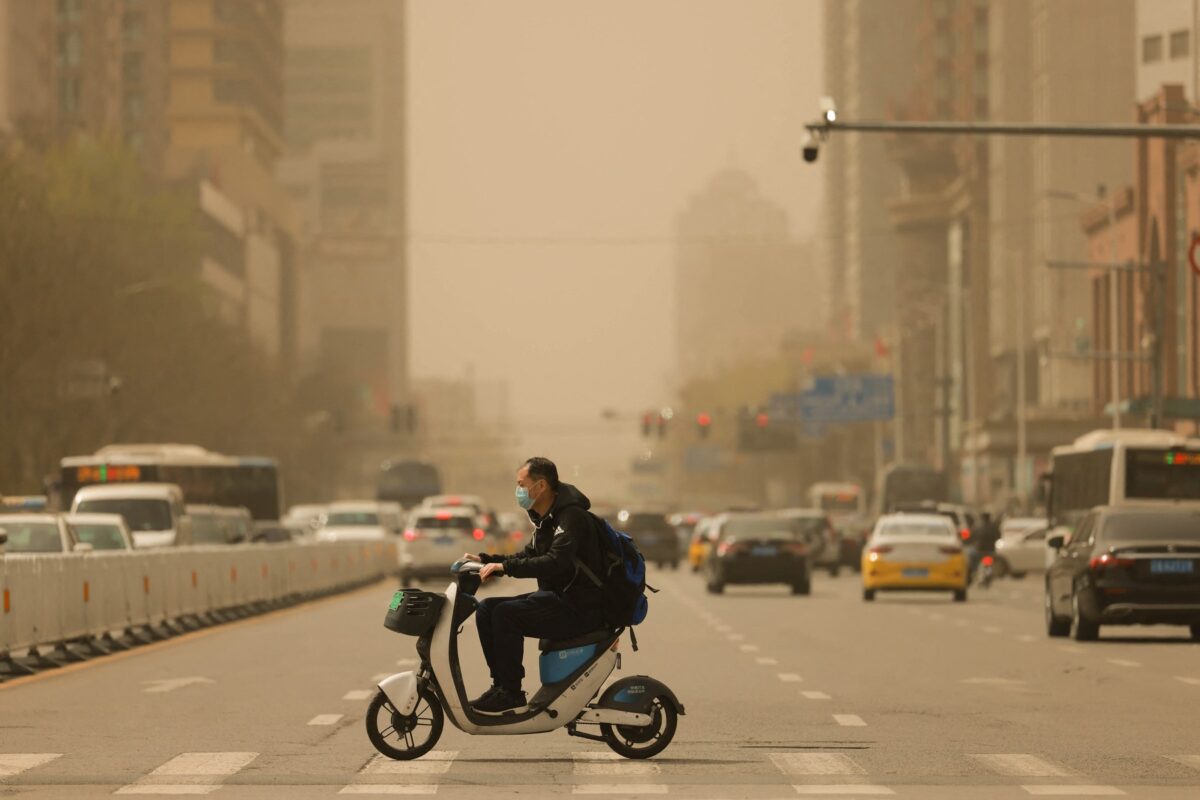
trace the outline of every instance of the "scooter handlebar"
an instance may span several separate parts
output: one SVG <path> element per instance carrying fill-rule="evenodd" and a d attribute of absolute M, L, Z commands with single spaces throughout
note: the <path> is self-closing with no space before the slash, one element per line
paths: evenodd
<path fill-rule="evenodd" d="M 466 573 L 477 573 L 482 570 L 484 565 L 480 562 L 474 561 L 460 561 L 455 562 L 451 567 L 451 573 L 456 575 Z"/>

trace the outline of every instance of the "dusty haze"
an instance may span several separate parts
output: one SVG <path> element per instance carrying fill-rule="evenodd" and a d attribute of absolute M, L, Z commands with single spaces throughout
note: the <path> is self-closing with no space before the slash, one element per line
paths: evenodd
<path fill-rule="evenodd" d="M 723 168 L 737 166 L 755 177 L 763 194 L 787 209 L 793 234 L 803 239 L 815 233 L 820 172 L 800 160 L 797 149 L 803 121 L 812 117 L 821 91 L 820 4 L 812 0 L 568 3 L 522 0 L 500 4 L 476 2 L 417 2 L 410 5 L 411 366 L 415 376 L 463 377 L 472 370 L 479 380 L 506 380 L 525 448 L 559 458 L 564 469 L 600 492 L 617 492 L 612 470 L 626 463 L 636 441 L 633 413 L 671 401 L 674 225 L 687 200 Z M 630 416 L 619 422 L 601 423 L 600 410 L 612 407 Z"/>

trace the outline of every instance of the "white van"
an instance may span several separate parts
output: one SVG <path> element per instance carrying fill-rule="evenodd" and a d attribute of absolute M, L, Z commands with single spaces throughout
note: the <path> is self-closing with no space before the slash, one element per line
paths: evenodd
<path fill-rule="evenodd" d="M 130 483 L 86 486 L 78 491 L 73 501 L 71 513 L 103 513 L 118 514 L 124 518 L 131 534 L 135 548 L 168 547 L 191 543 L 191 523 L 186 514 L 183 493 L 176 484 Z"/>

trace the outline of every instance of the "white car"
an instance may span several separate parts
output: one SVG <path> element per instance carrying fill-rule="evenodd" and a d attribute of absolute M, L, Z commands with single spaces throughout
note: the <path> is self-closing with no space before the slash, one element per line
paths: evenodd
<path fill-rule="evenodd" d="M 78 491 L 72 505 L 72 513 L 113 513 L 123 517 L 132 534 L 135 548 L 169 547 L 190 541 L 190 520 L 186 515 L 182 490 L 175 484 L 141 483 L 86 486 Z"/>
<path fill-rule="evenodd" d="M 316 537 L 317 541 L 384 541 L 394 534 L 394 529 L 388 520 L 387 510 L 380 508 L 380 504 L 372 501 L 347 501 L 330 504 L 322 516 Z"/>
<path fill-rule="evenodd" d="M 1044 572 L 1053 556 L 1053 552 L 1046 544 L 1049 529 L 1045 520 L 1040 520 L 1040 526 L 1032 528 L 1018 528 L 1002 535 L 1001 539 L 997 541 L 995 558 L 997 575 L 1010 575 L 1015 578 L 1020 578 L 1030 572 Z"/>
<path fill-rule="evenodd" d="M 200 545 L 232 545 L 250 542 L 253 538 L 255 526 L 249 510 L 245 508 L 208 505 L 189 505 L 185 507 L 192 524 L 192 535 L 187 544 Z"/>
<path fill-rule="evenodd" d="M 76 552 L 89 552 L 92 548 L 91 544 L 82 545 L 76 542 L 70 529 L 61 515 L 46 513 L 40 514 L 13 514 L 0 517 L 0 531 L 6 539 L 4 550 L 5 556 L 62 554 Z"/>
<path fill-rule="evenodd" d="M 64 515 L 63 518 L 69 528 L 78 549 L 78 544 L 88 544 L 95 551 L 128 551 L 133 549 L 133 540 L 123 517 L 115 514 L 82 513 Z"/>
<path fill-rule="evenodd" d="M 411 514 L 399 553 L 399 573 L 402 581 L 426 578 L 444 578 L 448 576 L 450 566 L 468 552 L 491 552 L 496 544 L 478 524 L 476 515 L 470 507 L 449 509 L 427 510 L 418 509 Z"/>

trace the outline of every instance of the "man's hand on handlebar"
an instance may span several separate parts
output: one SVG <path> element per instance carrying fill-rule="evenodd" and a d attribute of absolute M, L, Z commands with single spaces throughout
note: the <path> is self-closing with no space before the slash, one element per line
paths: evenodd
<path fill-rule="evenodd" d="M 490 563 L 483 566 L 479 574 L 481 582 L 485 583 L 494 575 L 504 575 L 503 564 L 499 563 Z"/>
<path fill-rule="evenodd" d="M 463 555 L 461 560 L 467 562 L 477 562 L 481 561 L 480 556 L 473 554 L 467 553 Z"/>

